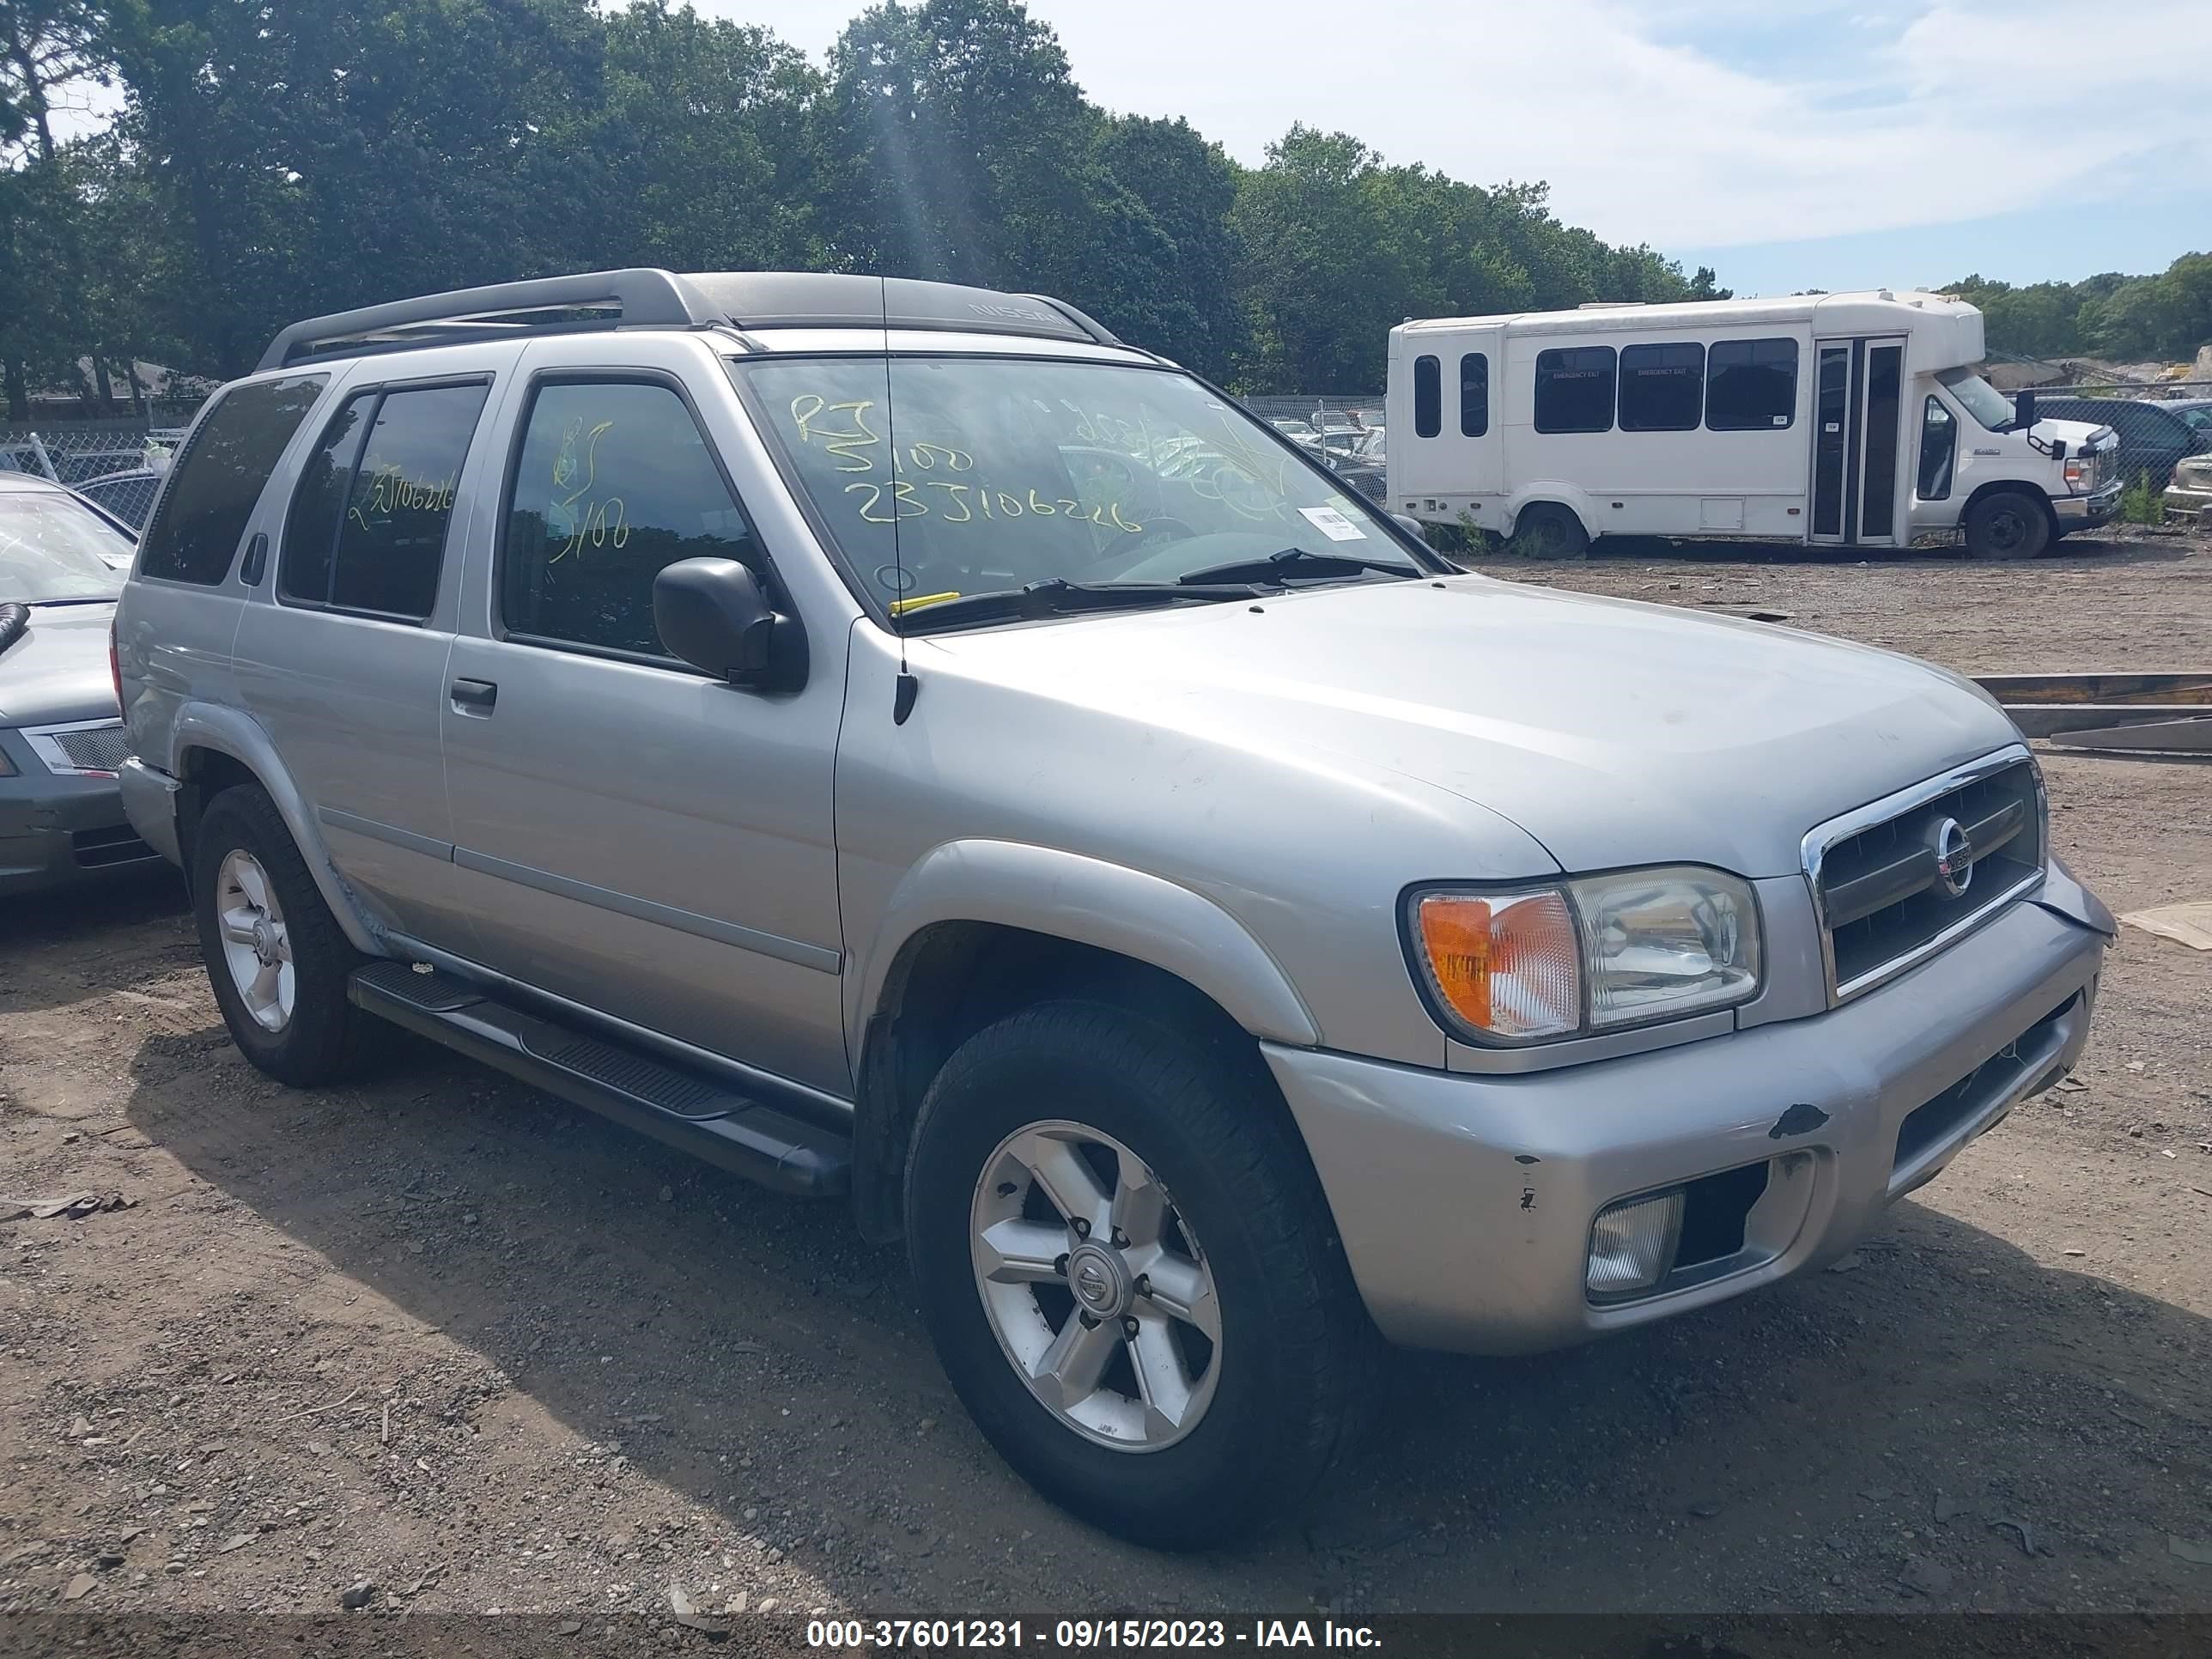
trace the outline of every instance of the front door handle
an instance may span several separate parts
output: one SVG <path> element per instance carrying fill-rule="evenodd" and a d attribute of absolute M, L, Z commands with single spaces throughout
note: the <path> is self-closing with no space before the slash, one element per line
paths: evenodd
<path fill-rule="evenodd" d="M 498 689 L 495 683 L 468 678 L 456 678 L 450 684 L 449 694 L 456 713 L 486 717 L 492 713 L 495 705 Z"/>

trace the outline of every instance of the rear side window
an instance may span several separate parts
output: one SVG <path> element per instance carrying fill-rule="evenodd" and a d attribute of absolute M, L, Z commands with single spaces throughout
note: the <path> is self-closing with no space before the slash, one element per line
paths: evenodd
<path fill-rule="evenodd" d="M 288 601 L 420 622 L 434 609 L 458 479 L 489 389 L 484 382 L 366 392 L 350 398 L 330 423 L 304 469 L 287 523 L 279 578 L 279 595 Z"/>
<path fill-rule="evenodd" d="M 1540 350 L 1536 361 L 1533 425 L 1538 433 L 1593 433 L 1610 430 L 1613 425 L 1616 357 L 1612 347 L 1587 347 Z"/>
<path fill-rule="evenodd" d="M 1441 430 L 1442 415 L 1440 359 L 1434 356 L 1425 355 L 1417 358 L 1414 364 L 1414 425 L 1416 436 L 1427 439 L 1438 435 Z"/>
<path fill-rule="evenodd" d="M 1488 422 L 1487 361 L 1485 353 L 1463 354 L 1460 360 L 1460 421 L 1462 435 L 1478 437 L 1486 434 Z"/>
<path fill-rule="evenodd" d="M 1794 419 L 1798 349 L 1795 340 L 1784 338 L 1715 343 L 1707 352 L 1705 426 L 1711 430 L 1770 429 L 1790 427 Z"/>
<path fill-rule="evenodd" d="M 501 622 L 510 635 L 629 655 L 667 657 L 653 615 L 653 581 L 668 563 L 693 557 L 726 557 L 761 568 L 753 534 L 687 403 L 670 387 L 654 382 L 558 382 L 542 385 L 533 395 L 513 477 L 500 571 Z"/>
<path fill-rule="evenodd" d="M 317 374 L 245 385 L 224 392 L 200 422 L 176 463 L 177 474 L 162 494 L 142 542 L 137 572 L 143 576 L 213 586 L 227 577 L 251 514 L 283 451 L 317 401 L 329 377 Z"/>
<path fill-rule="evenodd" d="M 1620 360 L 1619 424 L 1625 431 L 1677 431 L 1695 429 L 1700 422 L 1705 371 L 1705 348 L 1697 343 L 1673 343 L 1623 347 Z"/>

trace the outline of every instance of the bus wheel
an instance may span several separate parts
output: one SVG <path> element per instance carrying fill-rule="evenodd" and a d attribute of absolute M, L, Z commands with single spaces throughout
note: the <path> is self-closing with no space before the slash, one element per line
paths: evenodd
<path fill-rule="evenodd" d="M 1591 540 L 1578 518 L 1564 507 L 1551 503 L 1534 503 L 1521 511 L 1508 544 L 1508 550 L 1517 557 L 1546 560 L 1579 560 L 1588 556 Z"/>
<path fill-rule="evenodd" d="M 1999 490 L 1975 502 L 1966 515 L 1965 543 L 1969 556 L 1977 559 L 2031 558 L 2040 555 L 2051 539 L 2051 520 L 2043 502 L 2024 491 Z"/>

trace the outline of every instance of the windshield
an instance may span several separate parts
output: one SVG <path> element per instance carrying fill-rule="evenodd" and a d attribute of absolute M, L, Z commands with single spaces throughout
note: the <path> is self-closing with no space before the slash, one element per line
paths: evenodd
<path fill-rule="evenodd" d="M 880 604 L 916 617 L 931 603 L 1058 581 L 1076 585 L 1173 585 L 1200 573 L 1296 553 L 1271 581 L 1387 580 L 1423 573 L 1378 517 L 1231 403 L 1180 373 L 1080 362 L 896 356 L 890 358 L 738 362 L 807 495 L 861 581 Z M 1359 562 L 1394 567 L 1378 574 Z"/>
<path fill-rule="evenodd" d="M 113 598 L 120 593 L 125 576 L 110 561 L 128 565 L 133 545 L 89 508 L 67 496 L 40 492 L 0 492 L 0 603 L 33 603 Z"/>
<path fill-rule="evenodd" d="M 1936 379 L 1952 393 L 1972 416 L 1990 431 L 2008 430 L 2016 419 L 2014 404 L 1972 369 L 1953 368 L 1937 372 Z"/>

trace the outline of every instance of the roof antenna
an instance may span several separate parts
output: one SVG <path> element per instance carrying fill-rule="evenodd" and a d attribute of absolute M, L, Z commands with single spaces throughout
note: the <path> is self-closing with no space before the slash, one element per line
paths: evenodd
<path fill-rule="evenodd" d="M 891 499 L 895 597 L 889 607 L 899 646 L 899 669 L 895 685 L 893 714 L 895 725 L 902 726 L 910 715 L 918 696 L 919 680 L 908 672 L 903 613 L 907 592 L 901 547 L 898 453 L 892 386 L 892 362 L 889 346 L 888 278 L 879 274 L 879 307 L 884 335 L 885 407 L 887 440 L 890 453 L 891 483 L 888 492 Z"/>

